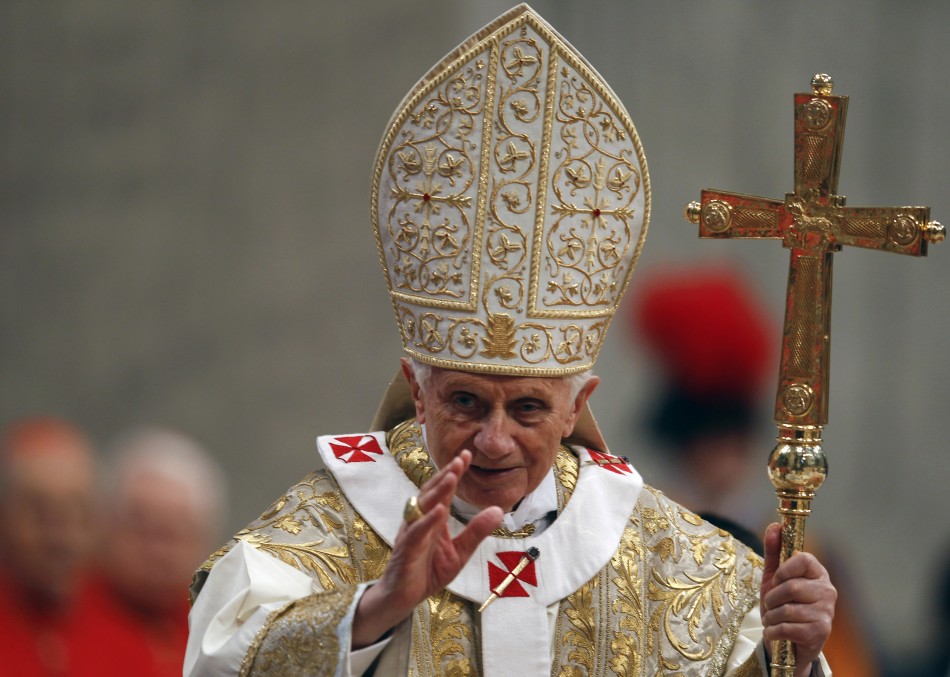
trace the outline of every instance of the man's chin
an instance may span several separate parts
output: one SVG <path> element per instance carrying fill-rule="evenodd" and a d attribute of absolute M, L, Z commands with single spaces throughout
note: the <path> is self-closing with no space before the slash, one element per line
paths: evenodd
<path fill-rule="evenodd" d="M 465 502 L 481 510 L 492 507 L 500 507 L 506 513 L 513 511 L 520 502 L 522 497 L 515 499 L 498 494 L 486 494 L 482 492 L 465 492 L 459 491 L 458 496 Z"/>

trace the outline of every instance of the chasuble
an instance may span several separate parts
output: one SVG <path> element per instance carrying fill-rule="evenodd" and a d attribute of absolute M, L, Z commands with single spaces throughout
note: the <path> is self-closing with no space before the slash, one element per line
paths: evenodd
<path fill-rule="evenodd" d="M 542 533 L 497 532 L 485 540 L 457 579 L 442 593 L 426 600 L 385 642 L 369 675 L 444 675 L 765 675 L 757 606 L 762 560 L 739 542 L 645 484 L 625 459 L 579 446 L 561 447 L 554 468 L 558 515 Z M 382 572 L 400 524 L 402 505 L 434 471 L 420 427 L 411 419 L 388 432 L 321 437 L 317 445 L 327 469 L 306 476 L 208 561 L 195 577 L 192 633 L 184 674 L 301 675 L 345 675 L 361 668 L 349 650 L 349 629 L 360 593 Z M 541 551 L 538 559 L 523 569 L 495 602 L 479 614 L 479 607 L 531 546 Z M 450 528 L 461 529 L 460 521 L 452 518 Z"/>

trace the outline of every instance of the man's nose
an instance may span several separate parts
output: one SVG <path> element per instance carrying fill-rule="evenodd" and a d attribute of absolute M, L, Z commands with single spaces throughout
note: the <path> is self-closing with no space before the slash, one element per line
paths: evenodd
<path fill-rule="evenodd" d="M 478 452 L 485 457 L 495 459 L 501 458 L 517 450 L 517 445 L 513 437 L 511 427 L 513 423 L 508 417 L 506 412 L 500 411 L 492 411 L 485 418 L 481 427 L 475 436 L 474 441 Z"/>

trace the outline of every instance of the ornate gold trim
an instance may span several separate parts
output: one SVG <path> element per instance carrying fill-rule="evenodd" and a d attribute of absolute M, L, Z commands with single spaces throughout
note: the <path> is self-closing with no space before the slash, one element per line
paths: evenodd
<path fill-rule="evenodd" d="M 356 590 L 354 585 L 339 590 L 327 593 L 318 593 L 292 602 L 270 616 L 250 647 L 242 662 L 240 677 L 288 677 L 301 674 L 333 676 L 340 657 L 340 647 L 336 629 L 346 615 L 353 601 Z"/>
<path fill-rule="evenodd" d="M 607 330 L 640 255 L 647 234 L 651 196 L 648 169 L 635 126 L 620 101 L 589 63 L 530 8 L 523 4 L 506 13 L 455 48 L 423 76 L 400 103 L 381 140 L 373 174 L 371 208 L 378 253 L 406 353 L 433 365 L 484 373 L 555 377 L 589 370 L 599 354 Z M 574 163 L 586 167 L 584 185 L 565 181 Z M 499 318 L 508 320 L 504 338 L 500 332 Z"/>

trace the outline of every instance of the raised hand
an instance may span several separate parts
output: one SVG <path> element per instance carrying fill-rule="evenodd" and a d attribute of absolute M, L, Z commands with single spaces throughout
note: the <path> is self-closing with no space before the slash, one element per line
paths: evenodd
<path fill-rule="evenodd" d="M 831 631 L 837 593 L 824 566 L 810 553 L 797 552 L 779 566 L 781 542 L 781 526 L 775 522 L 766 529 L 764 540 L 765 562 L 761 588 L 760 607 L 764 629 L 763 639 L 768 653 L 774 640 L 789 640 L 795 644 L 796 677 L 805 677 L 810 674 L 811 664 L 818 656 Z"/>
<path fill-rule="evenodd" d="M 500 523 L 503 515 L 501 508 L 495 507 L 486 508 L 473 518 L 454 540 L 448 530 L 449 507 L 460 478 L 468 468 L 472 458 L 470 451 L 464 451 L 423 485 L 418 496 L 418 503 L 424 515 L 410 524 L 404 523 L 396 537 L 390 559 L 379 581 L 366 591 L 360 601 L 355 615 L 352 638 L 352 648 L 357 649 L 373 643 L 411 614 L 414 607 L 430 596 L 440 591 L 457 576 L 476 548 Z M 403 506 L 393 506 L 399 511 Z"/>

